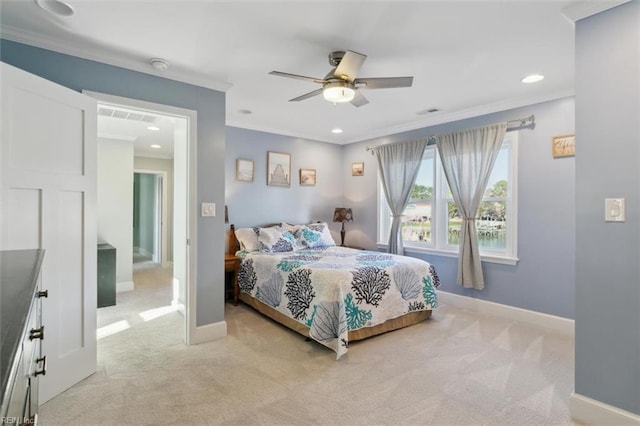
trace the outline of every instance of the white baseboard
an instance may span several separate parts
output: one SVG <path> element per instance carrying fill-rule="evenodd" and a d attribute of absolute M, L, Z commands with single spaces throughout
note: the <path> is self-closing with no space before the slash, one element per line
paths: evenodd
<path fill-rule="evenodd" d="M 142 255 L 146 257 L 152 258 L 153 254 L 153 253 L 143 248 L 139 247 L 133 247 L 133 253 Z"/>
<path fill-rule="evenodd" d="M 226 321 L 220 321 L 220 322 L 209 324 L 204 326 L 196 327 L 190 335 L 187 344 L 190 345 L 195 345 L 208 342 L 222 338 L 227 336 L 227 326 Z"/>
<path fill-rule="evenodd" d="M 573 392 L 570 398 L 570 414 L 573 419 L 591 426 L 601 426 L 615 425 L 623 426 L 640 425 L 640 415 L 635 414 L 612 406 L 582 395 Z"/>
<path fill-rule="evenodd" d="M 180 301 L 176 299 L 173 299 L 171 303 L 171 306 L 176 307 L 177 312 L 178 312 L 184 317 L 186 316 L 186 312 L 184 304 Z"/>
<path fill-rule="evenodd" d="M 447 292 L 437 291 L 438 298 L 443 303 L 480 313 L 484 313 L 494 315 L 551 329 L 569 337 L 573 338 L 575 325 L 574 320 L 524 309 L 478 299 Z"/>
<path fill-rule="evenodd" d="M 132 281 L 125 281 L 121 282 L 117 282 L 116 285 L 116 292 L 118 293 L 128 291 L 133 291 L 134 289 L 134 282 Z"/>

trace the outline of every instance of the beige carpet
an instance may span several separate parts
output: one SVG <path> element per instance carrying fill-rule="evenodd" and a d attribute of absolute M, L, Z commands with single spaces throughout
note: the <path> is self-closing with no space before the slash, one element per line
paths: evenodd
<path fill-rule="evenodd" d="M 310 424 L 337 425 L 569 425 L 568 400 L 573 388 L 573 340 L 543 329 L 442 305 L 430 320 L 418 325 L 352 344 L 347 355 L 337 361 L 333 352 L 290 331 L 258 314 L 246 306 L 226 304 L 227 338 L 190 348 L 182 344 L 182 318 L 179 313 L 158 309 L 168 305 L 171 298 L 169 271 L 149 269 L 135 272 L 136 291 L 118 294 L 117 306 L 99 309 L 99 327 L 127 323 L 129 327 L 110 335 L 104 332 L 98 343 L 98 372 L 42 406 L 40 416 L 42 425 L 226 424 L 251 425 Z"/>

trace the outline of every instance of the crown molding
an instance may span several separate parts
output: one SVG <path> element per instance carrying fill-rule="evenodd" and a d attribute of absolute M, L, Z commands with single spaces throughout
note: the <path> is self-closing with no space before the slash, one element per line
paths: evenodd
<path fill-rule="evenodd" d="M 570 21 L 575 23 L 579 20 L 583 19 L 602 12 L 630 1 L 630 0 L 592 1 L 578 1 L 564 7 L 561 12 L 564 17 Z"/>
<path fill-rule="evenodd" d="M 260 126 L 253 126 L 227 119 L 228 126 L 300 138 L 307 140 L 343 145 L 367 141 L 373 139 L 433 126 L 504 111 L 569 97 L 575 96 L 575 92 L 572 88 L 539 96 L 505 100 L 452 112 L 438 112 L 436 116 L 395 126 L 390 126 L 352 138 L 320 139 L 314 136 L 298 132 L 292 132 L 279 128 Z"/>
<path fill-rule="evenodd" d="M 215 80 L 187 70 L 178 70 L 170 68 L 161 72 L 156 70 L 149 64 L 134 58 L 126 58 L 116 52 L 108 53 L 104 49 L 88 46 L 64 44 L 14 27 L 3 25 L 0 29 L 0 37 L 7 40 L 53 51 L 60 53 L 127 69 L 164 78 L 223 92 L 227 91 L 232 87 L 232 83 Z"/>

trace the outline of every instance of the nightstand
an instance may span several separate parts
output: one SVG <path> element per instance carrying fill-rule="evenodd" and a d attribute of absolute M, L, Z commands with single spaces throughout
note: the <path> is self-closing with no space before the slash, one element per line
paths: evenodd
<path fill-rule="evenodd" d="M 233 303 L 236 307 L 238 303 L 238 291 L 239 293 L 238 284 L 238 271 L 240 263 L 240 258 L 232 254 L 225 253 L 225 272 L 233 272 L 232 285 L 233 299 Z"/>

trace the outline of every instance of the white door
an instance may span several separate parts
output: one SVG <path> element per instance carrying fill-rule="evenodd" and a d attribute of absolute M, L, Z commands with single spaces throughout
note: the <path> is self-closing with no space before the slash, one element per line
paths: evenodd
<path fill-rule="evenodd" d="M 47 359 L 47 375 L 41 376 L 39 397 L 41 404 L 96 371 L 96 283 L 97 279 L 96 256 L 96 101 L 84 95 L 13 67 L 2 62 L 2 93 L 0 169 L 0 216 L 1 222 L 0 249 L 43 248 L 45 252 L 41 276 L 43 289 L 48 289 L 48 298 L 43 300 L 42 307 L 45 335 L 42 346 Z"/>

